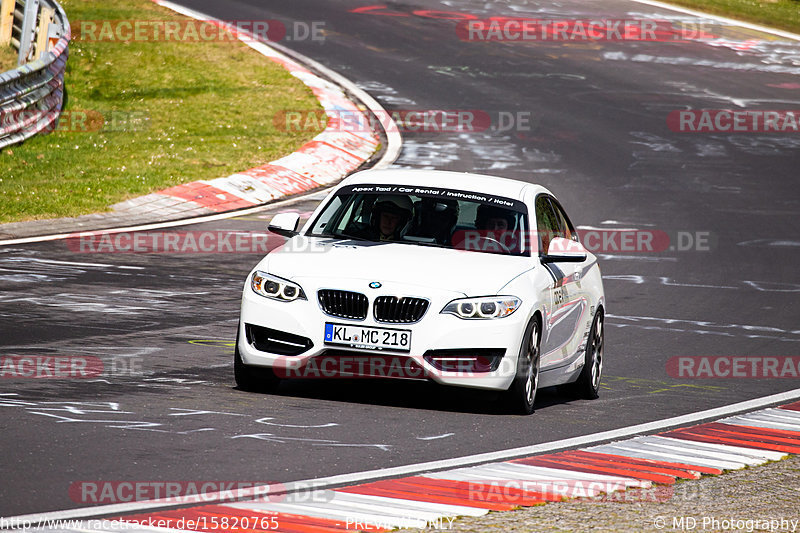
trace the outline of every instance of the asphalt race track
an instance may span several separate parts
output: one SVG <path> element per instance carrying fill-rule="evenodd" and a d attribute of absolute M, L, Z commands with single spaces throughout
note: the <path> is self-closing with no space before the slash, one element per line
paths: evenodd
<path fill-rule="evenodd" d="M 669 112 L 688 109 L 782 110 L 800 107 L 800 43 L 770 41 L 768 36 L 740 28 L 716 26 L 720 38 L 713 42 L 468 42 L 459 38 L 456 19 L 470 16 L 691 20 L 689 16 L 633 2 L 607 1 L 600 7 L 575 0 L 560 2 L 403 1 L 356 13 L 370 2 L 310 0 L 181 0 L 181 4 L 225 20 L 277 19 L 284 23 L 324 21 L 324 41 L 281 42 L 351 79 L 391 110 L 432 109 L 481 111 L 493 118 L 493 126 L 478 132 L 403 132 L 405 144 L 396 166 L 479 172 L 544 184 L 558 196 L 577 226 L 663 231 L 672 237 L 672 250 L 599 251 L 608 301 L 605 372 L 600 400 L 570 401 L 554 391 L 540 392 L 536 413 L 523 418 L 498 412 L 491 394 L 444 388 L 425 383 L 354 380 L 286 382 L 274 397 L 235 390 L 231 363 L 241 287 L 260 253 L 172 254 L 84 253 L 63 241 L 0 247 L 0 351 L 3 355 L 92 356 L 102 360 L 107 371 L 96 379 L 60 381 L 5 379 L 1 384 L 3 470 L 2 515 L 11 515 L 83 507 L 92 503 L 70 494 L 70 486 L 81 481 L 247 480 L 257 482 L 285 482 L 434 460 L 546 442 L 698 411 L 796 388 L 799 379 L 676 379 L 667 374 L 667 361 L 676 356 L 800 356 L 799 188 L 800 140 L 797 133 L 673 132 L 666 123 Z M 163 231 L 262 232 L 274 209 L 262 213 Z M 318 195 L 290 207 L 307 215 L 319 201 Z M 494 121 L 500 115 L 530 120 L 507 127 Z"/>

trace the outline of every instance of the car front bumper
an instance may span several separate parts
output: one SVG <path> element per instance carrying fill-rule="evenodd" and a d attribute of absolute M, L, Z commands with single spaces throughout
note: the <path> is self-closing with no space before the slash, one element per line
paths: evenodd
<path fill-rule="evenodd" d="M 384 294 L 377 291 L 367 293 L 370 300 L 369 312 L 364 320 L 353 320 L 327 315 L 317 300 L 317 287 L 302 285 L 309 299 L 288 302 L 272 300 L 251 291 L 249 277 L 243 292 L 238 336 L 240 356 L 245 365 L 272 367 L 278 377 L 323 378 L 344 377 L 364 374 L 368 376 L 415 379 L 429 379 L 442 384 L 483 389 L 504 390 L 509 387 L 515 375 L 518 354 L 531 309 L 525 302 L 511 315 L 498 319 L 463 319 L 441 312 L 445 305 L 464 294 L 441 291 L 425 297 L 431 302 L 424 316 L 416 324 L 376 322 L 372 313 L 372 304 L 377 296 Z M 370 350 L 330 344 L 325 341 L 325 323 L 411 331 L 410 351 Z M 494 365 L 477 367 L 466 360 L 473 354 L 495 356 Z M 258 342 L 253 332 L 258 331 L 263 342 L 264 331 L 257 328 L 266 328 L 274 333 L 269 343 Z M 448 362 L 446 367 L 441 367 L 442 353 Z M 353 290 L 351 283 L 346 283 L 342 290 Z M 410 295 L 415 288 L 406 288 L 402 293 Z M 360 288 L 364 283 L 352 283 Z"/>

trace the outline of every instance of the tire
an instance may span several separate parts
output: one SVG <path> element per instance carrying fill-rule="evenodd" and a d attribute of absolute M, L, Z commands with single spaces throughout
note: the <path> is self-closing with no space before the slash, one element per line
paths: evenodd
<path fill-rule="evenodd" d="M 239 351 L 239 337 L 237 333 L 237 337 L 234 356 L 234 377 L 238 389 L 249 392 L 262 392 L 271 393 L 277 390 L 280 380 L 275 374 L 271 368 L 265 367 L 260 367 L 244 364 Z"/>
<path fill-rule="evenodd" d="M 515 377 L 510 387 L 505 393 L 505 404 L 510 413 L 525 415 L 533 414 L 539 379 L 540 354 L 539 352 L 541 335 L 539 321 L 534 318 L 527 326 L 520 349 Z"/>
<path fill-rule="evenodd" d="M 570 387 L 570 391 L 574 396 L 584 399 L 597 399 L 599 396 L 599 386 L 602 375 L 604 342 L 604 317 L 602 309 L 599 309 L 594 318 L 586 344 L 584 365 L 578 379 Z"/>

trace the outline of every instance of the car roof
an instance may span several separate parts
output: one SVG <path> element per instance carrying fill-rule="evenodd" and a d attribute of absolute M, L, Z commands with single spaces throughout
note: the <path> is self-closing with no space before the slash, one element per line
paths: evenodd
<path fill-rule="evenodd" d="M 385 184 L 408 185 L 420 187 L 437 187 L 496 195 L 519 200 L 524 200 L 525 189 L 533 189 L 534 195 L 542 192 L 550 194 L 548 190 L 539 185 L 501 177 L 461 172 L 434 170 L 408 169 L 383 169 L 379 170 L 367 170 L 355 173 L 341 182 L 340 186 L 359 184 Z"/>

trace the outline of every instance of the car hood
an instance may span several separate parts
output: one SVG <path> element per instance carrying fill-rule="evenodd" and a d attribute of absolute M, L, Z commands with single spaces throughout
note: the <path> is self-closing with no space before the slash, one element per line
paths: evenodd
<path fill-rule="evenodd" d="M 333 240 L 298 236 L 268 254 L 257 267 L 270 273 L 303 284 L 303 280 L 313 280 L 317 286 L 334 284 L 338 281 L 365 281 L 364 288 L 369 283 L 375 281 L 385 285 L 389 283 L 423 287 L 459 293 L 468 296 L 494 295 L 514 278 L 532 268 L 533 263 L 529 257 L 508 256 L 407 244 Z"/>

